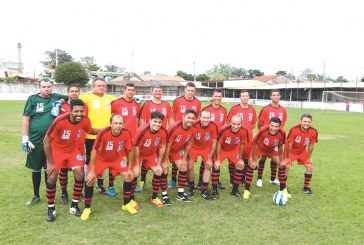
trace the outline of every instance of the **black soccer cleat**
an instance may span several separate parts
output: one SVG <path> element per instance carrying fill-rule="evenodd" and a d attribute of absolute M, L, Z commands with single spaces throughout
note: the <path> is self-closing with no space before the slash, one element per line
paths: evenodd
<path fill-rule="evenodd" d="M 82 213 L 78 206 L 73 206 L 75 207 L 70 207 L 69 209 L 69 213 L 72 214 L 74 214 L 76 216 L 81 216 L 82 214 Z"/>
<path fill-rule="evenodd" d="M 234 191 L 234 189 L 231 193 L 231 195 L 238 197 L 242 198 L 241 197 L 241 194 L 238 190 Z"/>
<path fill-rule="evenodd" d="M 187 203 L 191 202 L 192 201 L 188 199 L 188 197 L 183 194 L 181 195 L 178 194 L 176 197 L 176 200 L 179 201 Z"/>
<path fill-rule="evenodd" d="M 171 203 L 168 196 L 163 196 L 162 201 L 162 202 L 164 205 L 165 206 L 171 206 Z"/>
<path fill-rule="evenodd" d="M 222 190 L 225 190 L 226 189 L 224 185 L 219 181 L 217 187 Z"/>
<path fill-rule="evenodd" d="M 46 217 L 46 221 L 51 222 L 53 222 L 55 220 L 56 214 L 56 210 L 52 209 L 48 209 Z"/>
<path fill-rule="evenodd" d="M 99 193 L 99 194 L 104 195 L 108 194 L 107 193 L 105 187 L 102 185 L 100 185 L 96 184 L 95 187 Z"/>
<path fill-rule="evenodd" d="M 313 195 L 314 194 L 310 188 L 303 188 L 302 191 L 302 193 L 310 195 Z"/>
<path fill-rule="evenodd" d="M 68 199 L 68 194 L 62 194 L 61 198 L 60 199 L 60 204 L 65 205 L 67 205 L 69 200 Z"/>
<path fill-rule="evenodd" d="M 200 190 L 202 190 L 202 181 L 199 181 L 197 187 L 196 185 L 195 189 Z"/>
<path fill-rule="evenodd" d="M 192 189 L 191 188 L 187 194 L 187 197 L 193 197 L 196 190 L 195 188 Z"/>
<path fill-rule="evenodd" d="M 211 200 L 211 197 L 207 190 L 203 190 L 201 193 L 201 197 L 205 199 L 206 200 Z"/>
<path fill-rule="evenodd" d="M 211 199 L 215 200 L 219 198 L 220 196 L 218 190 L 213 190 L 212 194 L 211 195 Z"/>

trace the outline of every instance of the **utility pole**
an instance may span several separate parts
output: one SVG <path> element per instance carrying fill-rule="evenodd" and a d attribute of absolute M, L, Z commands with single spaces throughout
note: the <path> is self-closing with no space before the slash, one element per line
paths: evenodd
<path fill-rule="evenodd" d="M 21 43 L 19 43 L 17 44 L 18 54 L 18 70 L 19 74 L 22 73 L 23 68 L 22 70 L 21 55 Z"/>
<path fill-rule="evenodd" d="M 195 68 L 195 60 L 193 63 L 193 72 L 194 82 L 196 82 Z"/>

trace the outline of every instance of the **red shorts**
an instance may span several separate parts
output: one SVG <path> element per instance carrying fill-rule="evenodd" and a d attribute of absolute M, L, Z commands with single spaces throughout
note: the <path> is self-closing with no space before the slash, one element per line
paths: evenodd
<path fill-rule="evenodd" d="M 248 158 L 249 160 L 250 153 L 253 143 L 254 142 L 250 142 L 250 143 L 245 144 L 243 156 L 243 159 L 247 160 Z"/>
<path fill-rule="evenodd" d="M 127 172 L 129 167 L 127 163 L 123 158 L 121 161 L 108 162 L 104 162 L 99 160 L 96 160 L 96 166 L 95 170 L 97 178 L 101 178 L 105 169 L 109 169 L 110 173 L 115 177 L 119 175 L 119 174 L 123 172 Z"/>
<path fill-rule="evenodd" d="M 258 157 L 263 156 L 270 157 L 275 156 L 279 156 L 279 152 L 275 150 L 270 151 L 266 151 L 262 150 L 259 148 L 258 147 L 257 154 Z M 253 154 L 252 154 L 253 152 L 251 148 L 250 156 L 251 158 Z"/>
<path fill-rule="evenodd" d="M 169 161 L 172 163 L 176 162 L 174 161 L 182 160 L 184 156 L 184 151 L 180 150 L 178 151 L 174 151 L 169 153 Z"/>
<path fill-rule="evenodd" d="M 156 153 L 151 156 L 139 156 L 139 161 L 143 163 L 147 171 L 152 167 L 154 167 L 158 165 L 158 157 Z"/>
<path fill-rule="evenodd" d="M 200 149 L 192 148 L 191 147 L 190 152 L 191 160 L 192 158 L 193 162 L 197 162 L 197 157 L 200 156 L 202 157 L 202 161 L 207 162 L 209 155 L 211 149 Z"/>
<path fill-rule="evenodd" d="M 78 151 L 76 152 L 66 153 L 68 154 L 53 151 L 52 154 L 54 163 L 57 170 L 59 170 L 62 168 L 66 168 L 71 169 L 75 167 L 83 167 L 85 158 L 83 154 L 82 156 Z"/>
<path fill-rule="evenodd" d="M 225 151 L 221 150 L 220 153 L 220 159 L 221 165 L 225 159 L 227 159 L 234 164 L 238 164 L 237 163 L 239 159 L 239 151 Z M 214 158 L 214 162 L 215 162 L 217 158 L 215 154 Z"/>
<path fill-rule="evenodd" d="M 312 162 L 308 162 L 307 161 L 308 157 L 308 153 L 307 151 L 303 151 L 303 152 L 299 154 L 295 154 L 291 153 L 290 156 L 290 161 L 286 163 L 288 164 L 286 165 L 291 165 L 293 162 L 297 160 L 297 162 L 299 165 L 303 165 L 307 162 L 307 164 L 312 164 Z M 285 154 L 285 159 L 286 157 L 286 152 Z"/>

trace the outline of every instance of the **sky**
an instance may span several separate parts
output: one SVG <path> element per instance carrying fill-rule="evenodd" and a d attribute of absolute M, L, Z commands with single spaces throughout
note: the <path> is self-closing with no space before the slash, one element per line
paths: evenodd
<path fill-rule="evenodd" d="M 46 59 L 44 52 L 59 49 L 64 50 L 78 61 L 85 56 L 93 56 L 99 66 L 112 64 L 140 74 L 146 71 L 174 76 L 178 70 L 197 75 L 206 72 L 215 64 L 223 63 L 246 69 L 259 69 L 267 75 L 283 70 L 298 76 L 303 69 L 310 68 L 314 72 L 335 78 L 341 75 L 351 81 L 364 77 L 364 17 L 362 13 L 364 2 L 359 0 L 331 1 L 308 0 L 304 1 L 288 0 L 227 0 L 223 1 L 211 0 L 186 0 L 182 1 L 166 0 L 137 0 L 129 1 L 107 0 L 103 1 L 83 0 L 43 1 L 13 0 L 4 2 L 1 7 L 0 62 L 17 62 L 17 43 L 21 43 L 24 72 L 32 72 L 41 73 L 44 69 L 39 62 Z"/>

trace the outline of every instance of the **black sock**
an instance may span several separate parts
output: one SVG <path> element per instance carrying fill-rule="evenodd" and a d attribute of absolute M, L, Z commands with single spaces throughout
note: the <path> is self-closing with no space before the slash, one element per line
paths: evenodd
<path fill-rule="evenodd" d="M 104 180 L 102 179 L 97 179 L 97 185 L 100 186 L 98 187 L 103 186 Z"/>
<path fill-rule="evenodd" d="M 41 178 L 41 172 L 32 172 L 32 178 L 33 186 L 34 196 L 35 196 L 39 197 L 39 193 Z"/>

